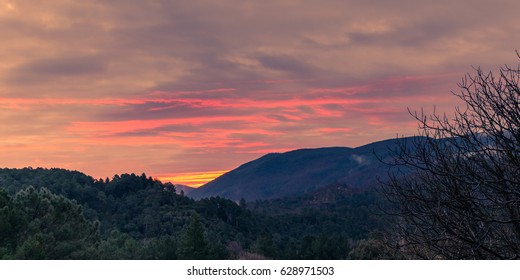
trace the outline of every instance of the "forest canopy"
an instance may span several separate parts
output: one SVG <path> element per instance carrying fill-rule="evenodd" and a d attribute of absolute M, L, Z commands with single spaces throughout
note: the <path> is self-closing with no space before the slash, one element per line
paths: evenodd
<path fill-rule="evenodd" d="M 267 259 L 347 259 L 354 248 L 362 241 L 373 236 L 382 223 L 376 213 L 376 192 L 368 190 L 353 190 L 346 195 L 342 193 L 337 195 L 338 204 L 312 204 L 313 196 L 260 202 L 238 202 L 216 197 L 204 199 L 197 201 L 175 193 L 175 187 L 169 183 L 164 183 L 144 175 L 126 174 L 116 175 L 112 178 L 96 179 L 76 171 L 70 171 L 62 169 L 25 168 L 21 169 L 0 169 L 0 258 L 9 259 Z"/>

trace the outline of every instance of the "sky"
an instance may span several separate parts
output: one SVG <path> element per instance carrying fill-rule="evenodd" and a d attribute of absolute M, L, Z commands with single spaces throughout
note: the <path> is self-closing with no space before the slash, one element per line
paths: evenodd
<path fill-rule="evenodd" d="M 253 1 L 231 0 L 210 1 L 136 0 L 86 1 L 64 0 L 0 0 L 0 167 L 55 167 L 78 170 L 96 178 L 103 178 L 122 173 L 144 173 L 162 180 L 197 186 L 246 162 L 271 152 L 282 152 L 300 148 L 335 146 L 355 147 L 380 140 L 417 134 L 417 122 L 409 115 L 408 110 L 451 112 L 461 102 L 450 92 L 458 90 L 457 84 L 466 73 L 479 66 L 486 70 L 495 70 L 504 64 L 518 65 L 515 49 L 520 49 L 520 1 L 416 1 L 401 0 L 393 1 L 336 1 L 332 0 L 308 1 L 276 0 Z"/>

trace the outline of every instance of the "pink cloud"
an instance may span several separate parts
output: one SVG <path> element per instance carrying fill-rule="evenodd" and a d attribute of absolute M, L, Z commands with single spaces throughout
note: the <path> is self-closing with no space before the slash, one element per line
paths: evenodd
<path fill-rule="evenodd" d="M 415 134 L 416 124 L 406 110 L 431 109 L 435 103 L 439 112 L 450 112 L 459 101 L 448 93 L 457 89 L 456 83 L 473 64 L 493 69 L 500 65 L 517 61 L 511 46 L 519 45 L 517 15 L 520 1 L 507 0 L 499 5 L 490 1 L 473 6 L 459 0 L 440 4 L 413 1 L 394 3 L 379 1 L 377 6 L 367 1 L 310 1 L 296 7 L 291 1 L 207 1 L 195 6 L 186 1 L 44 1 L 12 1 L 13 10 L 3 12 L 0 21 L 4 43 L 0 47 L 0 132 L 0 166 L 40 165 L 72 168 L 103 177 L 122 172 L 146 172 L 152 175 L 227 170 L 269 152 L 320 146 L 354 146 L 403 134 Z M 445 11 L 465 11 L 455 16 Z"/>
<path fill-rule="evenodd" d="M 250 91 L 246 88 L 221 88 L 193 91 L 158 91 L 129 98 L 39 98 L 34 97 L 0 98 L 0 107 L 14 114 L 33 114 L 38 117 L 47 116 L 51 120 L 57 120 L 56 116 L 65 116 L 52 127 L 52 134 L 60 136 L 52 140 L 44 139 L 39 142 L 15 140 L 18 146 L 0 145 L 0 150 L 11 163 L 37 165 L 47 164 L 85 170 L 95 176 L 103 177 L 130 169 L 134 172 L 146 171 L 152 174 L 171 174 L 168 168 L 192 172 L 221 169 L 231 169 L 238 164 L 270 152 L 282 152 L 296 148 L 327 146 L 354 146 L 381 139 L 394 137 L 403 127 L 415 128 L 405 109 L 419 101 L 434 102 L 442 99 L 432 93 L 437 89 L 423 90 L 444 77 L 406 77 L 393 77 L 359 85 L 331 87 L 309 87 L 296 92 L 292 89 L 275 91 Z M 106 161 L 92 166 L 92 160 L 101 157 L 109 157 Z M 201 157 L 207 155 L 215 158 L 202 164 Z M 296 81 L 272 82 L 276 84 L 290 85 Z M 155 167 L 155 160 L 162 162 L 159 167 Z M 133 170 L 138 167 L 144 170 Z"/>

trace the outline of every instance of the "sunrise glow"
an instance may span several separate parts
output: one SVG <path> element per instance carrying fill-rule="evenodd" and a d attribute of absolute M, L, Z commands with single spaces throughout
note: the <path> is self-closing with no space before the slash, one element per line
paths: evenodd
<path fill-rule="evenodd" d="M 122 1 L 12 1 L 0 2 L 0 27 L 3 43 L 0 47 L 0 167 L 60 167 L 82 171 L 97 178 L 103 178 L 122 173 L 146 174 L 176 183 L 199 186 L 212 179 L 229 170 L 269 153 L 324 146 L 358 146 L 399 135 L 414 135 L 416 124 L 407 109 L 449 111 L 461 103 L 449 92 L 457 89 L 457 82 L 473 66 L 494 69 L 506 63 L 516 63 L 514 50 L 520 46 L 520 39 L 510 35 L 518 33 L 517 12 L 520 7 L 517 1 L 505 1 L 499 5 L 488 3 L 472 5 L 454 1 L 442 4 L 410 1 L 399 3 L 381 1 L 376 5 L 366 2 L 335 1 L 295 3 L 291 1 L 201 1 L 199 5 L 175 1 L 130 2 Z M 489 17 L 489 12 L 501 17 Z"/>
<path fill-rule="evenodd" d="M 186 185 L 192 187 L 199 187 L 229 171 L 230 170 L 225 170 L 221 171 L 196 172 L 194 172 L 177 174 L 169 176 L 168 175 L 156 177 L 161 181 L 164 182 L 170 182 L 176 184 Z"/>

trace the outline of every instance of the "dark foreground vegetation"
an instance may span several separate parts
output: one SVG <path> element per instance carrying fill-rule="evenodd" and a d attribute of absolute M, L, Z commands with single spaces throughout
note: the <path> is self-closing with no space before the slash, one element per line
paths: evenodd
<path fill-rule="evenodd" d="M 95 179 L 79 172 L 60 169 L 0 169 L 0 258 L 7 259 L 264 259 L 336 259 L 389 257 L 380 254 L 378 247 L 382 247 L 377 238 L 382 222 L 377 212 L 375 191 L 351 190 L 343 185 L 332 186 L 319 192 L 298 198 L 251 203 L 237 202 L 221 198 L 210 198 L 197 201 L 175 193 L 173 185 L 155 180 L 144 175 L 125 174 L 108 179 Z"/>
<path fill-rule="evenodd" d="M 459 85 L 462 91 L 455 93 L 467 106 L 457 109 L 452 118 L 439 114 L 412 113 L 419 123 L 421 136 L 411 141 L 400 141 L 400 146 L 396 151 L 393 164 L 398 167 L 404 167 L 414 172 L 403 174 L 396 171 L 383 189 L 387 199 L 393 207 L 389 213 L 395 215 L 392 224 L 393 244 L 396 249 L 414 258 L 437 259 L 520 259 L 520 65 L 516 68 L 505 66 L 496 73 L 475 69 L 475 73 L 466 75 Z"/>

